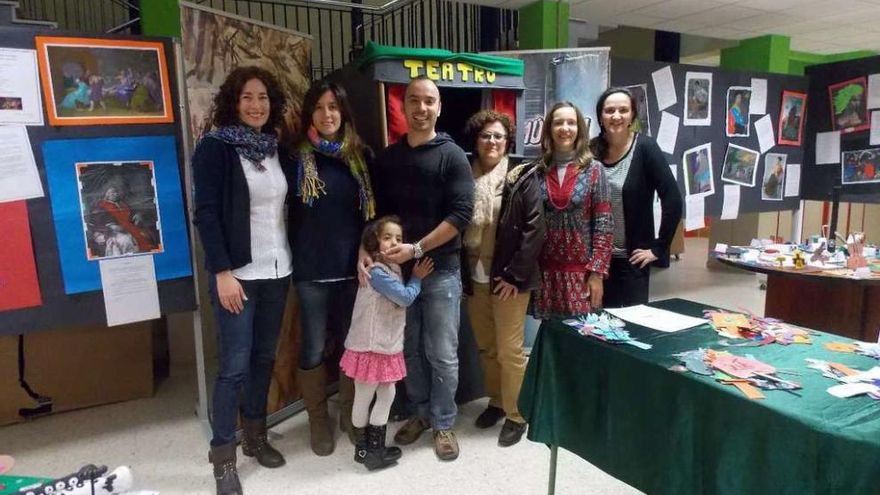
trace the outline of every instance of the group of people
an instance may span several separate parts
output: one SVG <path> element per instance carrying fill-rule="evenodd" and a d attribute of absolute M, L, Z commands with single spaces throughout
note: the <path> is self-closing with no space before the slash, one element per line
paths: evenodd
<path fill-rule="evenodd" d="M 455 433 L 459 321 L 463 295 L 480 354 L 490 406 L 476 419 L 476 427 L 489 428 L 505 418 L 497 443 L 502 446 L 517 444 L 527 427 L 516 406 L 524 371 L 523 333 L 526 313 L 545 319 L 581 315 L 601 308 L 647 302 L 650 263 L 666 258 L 682 210 L 677 184 L 654 140 L 630 130 L 638 112 L 634 98 L 625 88 L 605 91 L 596 106 L 602 132 L 592 142 L 582 112 L 571 102 L 556 102 L 545 116 L 540 159 L 518 165 L 509 155 L 516 134 L 510 116 L 482 109 L 467 122 L 466 133 L 474 152 L 472 162 L 450 136 L 435 129 L 442 107 L 439 89 L 429 78 L 413 78 L 405 92 L 406 135 L 376 155 L 359 139 L 347 93 L 342 86 L 326 81 L 315 83 L 305 97 L 299 134 L 289 142 L 280 141 L 277 132 L 286 102 L 273 75 L 262 69 L 242 66 L 228 76 L 215 97 L 210 132 L 200 141 L 193 158 L 196 222 L 203 245 L 219 341 L 219 372 L 214 386 L 211 453 L 218 494 L 242 493 L 236 469 L 236 420 L 241 412 L 242 452 L 268 468 L 284 465 L 284 457 L 266 441 L 266 401 L 286 297 L 292 279 L 299 298 L 302 335 L 298 377 L 309 418 L 311 449 L 320 456 L 334 451 L 334 428 L 327 409 L 326 367 L 339 367 L 340 427 L 355 445 L 354 460 L 371 470 L 393 465 L 402 455 L 400 448 L 386 445 L 386 428 L 398 381 L 403 380 L 412 415 L 393 437 L 398 445 L 413 444 L 430 428 L 437 457 L 447 461 L 460 455 Z M 325 362 L 327 335 L 345 340 L 345 350 L 339 362 Z M 652 205 L 657 192 L 663 209 L 659 235 L 655 238 Z"/>

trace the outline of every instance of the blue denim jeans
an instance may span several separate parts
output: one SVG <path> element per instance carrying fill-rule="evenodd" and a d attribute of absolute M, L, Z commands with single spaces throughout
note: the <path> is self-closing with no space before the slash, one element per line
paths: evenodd
<path fill-rule="evenodd" d="M 405 379 L 407 393 L 417 416 L 429 419 L 434 430 L 447 430 L 453 427 L 457 413 L 455 398 L 458 382 L 458 339 L 462 290 L 459 270 L 438 270 L 423 280 L 421 293 L 416 300 L 407 310 L 404 347 L 407 375 Z"/>
<path fill-rule="evenodd" d="M 259 419 L 266 417 L 267 397 L 276 353 L 277 343 L 288 294 L 290 278 L 254 280 L 239 280 L 248 300 L 242 302 L 244 306 L 242 313 L 234 314 L 224 309 L 218 302 L 215 276 L 209 275 L 209 293 L 214 312 L 217 329 L 219 367 L 214 386 L 211 415 L 213 437 L 210 445 L 217 446 L 224 445 L 235 441 L 236 420 L 240 409 L 247 419 Z"/>
<path fill-rule="evenodd" d="M 310 281 L 294 282 L 299 302 L 301 331 L 302 339 L 299 358 L 299 368 L 306 370 L 314 369 L 323 362 L 328 335 L 336 341 L 339 357 L 350 326 L 353 308 L 358 286 L 357 279 L 329 282 L 316 282 Z"/>

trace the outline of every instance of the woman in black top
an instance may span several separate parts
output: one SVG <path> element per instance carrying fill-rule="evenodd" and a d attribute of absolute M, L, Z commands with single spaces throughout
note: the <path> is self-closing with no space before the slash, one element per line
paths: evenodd
<path fill-rule="evenodd" d="M 289 218 L 290 244 L 294 255 L 292 276 L 299 299 L 302 342 L 300 347 L 298 377 L 309 418 L 311 447 L 314 453 L 321 456 L 330 455 L 334 449 L 333 429 L 329 420 L 326 396 L 325 344 L 328 334 L 334 336 L 340 351 L 349 327 L 358 284 L 356 266 L 363 225 L 375 215 L 375 204 L 368 167 L 373 155 L 357 134 L 350 105 L 345 90 L 333 82 L 315 82 L 305 96 L 301 118 L 302 129 L 294 146 L 296 169 L 294 186 L 296 197 L 290 201 Z M 350 379 L 342 372 L 339 376 L 340 406 L 340 427 L 355 441 L 350 419 L 355 387 Z M 341 352 L 330 365 L 337 369 Z"/>
<path fill-rule="evenodd" d="M 611 192 L 614 221 L 614 243 L 609 277 L 605 282 L 604 307 L 619 307 L 647 303 L 649 295 L 650 263 L 668 259 L 670 246 L 682 213 L 682 200 L 674 177 L 657 143 L 650 137 L 632 131 L 631 127 L 638 114 L 636 102 L 631 93 L 623 88 L 610 88 L 599 97 L 596 110 L 600 126 L 600 134 L 590 142 L 593 153 L 604 165 Z M 655 237 L 653 217 L 653 203 L 656 192 L 661 202 L 662 212 L 659 236 Z"/>
<path fill-rule="evenodd" d="M 286 462 L 281 454 L 268 444 L 266 434 L 267 396 L 290 282 L 291 256 L 284 220 L 284 204 L 287 196 L 290 165 L 286 152 L 279 148 L 276 130 L 282 123 L 285 99 L 273 74 L 256 67 L 239 67 L 230 73 L 214 99 L 210 124 L 212 128 L 199 143 L 192 158 L 195 196 L 195 221 L 204 249 L 211 303 L 214 309 L 218 343 L 218 370 L 212 397 L 211 423 L 212 433 L 210 459 L 214 466 L 217 494 L 242 494 L 236 467 L 236 421 L 242 412 L 242 452 L 255 458 L 265 467 L 278 468 Z"/>

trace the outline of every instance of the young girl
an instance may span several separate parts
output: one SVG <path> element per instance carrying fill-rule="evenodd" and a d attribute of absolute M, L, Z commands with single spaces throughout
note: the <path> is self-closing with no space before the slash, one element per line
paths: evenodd
<path fill-rule="evenodd" d="M 431 258 L 424 258 L 415 264 L 409 284 L 403 285 L 400 268 L 397 264 L 383 261 L 383 253 L 402 243 L 402 230 L 399 218 L 387 215 L 367 226 L 362 236 L 362 245 L 375 261 L 371 268 L 369 285 L 358 289 L 352 316 L 352 323 L 344 345 L 346 349 L 340 362 L 341 371 L 354 380 L 355 390 L 352 418 L 356 436 L 355 461 L 364 464 L 369 471 L 388 466 L 400 459 L 401 451 L 396 447 L 385 447 L 386 427 L 395 392 L 395 383 L 406 376 L 403 347 L 406 307 L 413 303 L 421 289 L 421 280 L 434 271 Z M 375 395 L 375 403 L 371 414 L 369 406 Z"/>

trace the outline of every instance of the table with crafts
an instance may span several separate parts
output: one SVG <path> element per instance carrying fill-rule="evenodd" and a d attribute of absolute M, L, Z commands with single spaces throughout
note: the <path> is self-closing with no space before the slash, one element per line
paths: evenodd
<path fill-rule="evenodd" d="M 877 341 L 880 327 L 880 273 L 872 273 L 866 278 L 854 278 L 847 269 L 825 270 L 809 266 L 799 270 L 791 267 L 779 268 L 731 258 L 723 255 L 715 255 L 716 259 L 726 265 L 767 275 L 767 292 L 765 302 L 765 315 L 828 332 L 866 341 Z"/>
<path fill-rule="evenodd" d="M 709 324 L 668 334 L 629 323 L 625 327 L 632 337 L 653 347 L 647 350 L 624 344 L 612 344 L 583 335 L 561 321 L 544 321 L 531 354 L 519 402 L 520 411 L 529 423 L 528 439 L 551 445 L 551 494 L 554 489 L 556 448 L 563 447 L 613 476 L 648 494 L 775 494 L 880 494 L 880 402 L 864 395 L 844 399 L 832 396 L 826 390 L 838 382 L 807 366 L 807 358 L 839 363 L 859 371 L 867 371 L 880 362 L 869 356 L 829 351 L 826 342 L 853 342 L 844 337 L 818 332 L 811 333 L 812 344 L 774 344 L 752 347 L 723 346 L 719 335 Z M 703 347 L 757 359 L 794 374 L 780 375 L 803 386 L 797 391 L 764 390 L 765 399 L 750 400 L 736 387 L 716 381 L 715 377 L 671 370 L 679 361 L 674 354 Z M 702 318 L 706 305 L 680 299 L 668 299 L 648 306 Z"/>

